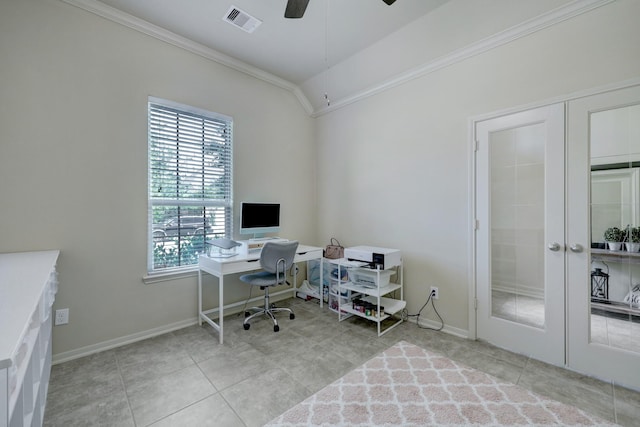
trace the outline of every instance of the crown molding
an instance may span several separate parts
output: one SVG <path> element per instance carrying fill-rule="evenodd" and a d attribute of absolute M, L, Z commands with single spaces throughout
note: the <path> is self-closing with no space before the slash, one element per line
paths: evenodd
<path fill-rule="evenodd" d="M 281 88 L 292 92 L 309 115 L 313 112 L 313 108 L 304 94 L 297 85 L 253 66 L 174 33 L 105 4 L 97 0 L 60 0 L 66 3 L 84 10 L 152 37 L 188 51 L 205 58 Z"/>
<path fill-rule="evenodd" d="M 316 110 L 310 115 L 314 118 L 321 116 L 395 87 L 452 65 L 534 33 L 605 5 L 616 0 L 577 0 L 543 14 L 460 49 L 398 75 L 379 84 L 374 85 L 350 96 L 332 102 L 330 106 Z"/>
<path fill-rule="evenodd" d="M 66 3 L 150 36 L 271 84 L 292 92 L 306 112 L 313 118 L 318 117 L 411 81 L 511 42 L 615 1 L 616 0 L 576 0 L 565 5 L 443 56 L 351 95 L 332 101 L 331 105 L 315 110 L 300 87 L 279 77 L 188 39 L 155 25 L 109 6 L 97 0 L 60 0 Z"/>

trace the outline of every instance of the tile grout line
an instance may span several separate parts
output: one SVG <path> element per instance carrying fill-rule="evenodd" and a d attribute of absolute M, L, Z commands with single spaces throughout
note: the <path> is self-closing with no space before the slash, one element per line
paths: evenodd
<path fill-rule="evenodd" d="M 127 400 L 127 404 L 130 412 L 131 418 L 133 422 L 133 425 L 137 427 L 137 422 L 136 422 L 131 403 L 122 372 L 118 355 L 117 350 L 114 354 L 115 359 L 119 377 L 122 385 L 125 396 Z"/>
<path fill-rule="evenodd" d="M 199 363 L 194 360 L 194 362 L 197 367 L 211 385 L 216 392 L 211 395 L 206 397 L 205 399 L 210 397 L 216 394 L 218 394 L 227 405 L 237 418 L 242 422 L 245 427 L 247 427 L 246 423 L 233 407 L 227 400 L 223 394 L 222 391 L 217 388 L 206 374 L 202 369 Z"/>
<path fill-rule="evenodd" d="M 616 391 L 615 382 L 611 380 L 612 392 L 612 403 L 613 407 L 614 423 L 619 424 L 618 422 L 618 418 L 616 400 Z"/>

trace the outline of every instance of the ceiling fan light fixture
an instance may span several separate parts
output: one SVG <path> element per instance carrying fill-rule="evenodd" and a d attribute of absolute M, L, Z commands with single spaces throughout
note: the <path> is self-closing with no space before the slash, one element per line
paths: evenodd
<path fill-rule="evenodd" d="M 284 18 L 297 19 L 302 18 L 309 2 L 309 0 L 288 0 L 287 3 Z M 382 0 L 388 5 L 392 5 L 396 0 Z"/>
<path fill-rule="evenodd" d="M 309 0 L 288 0 L 285 11 L 285 18 L 295 19 L 302 18 L 306 10 Z"/>

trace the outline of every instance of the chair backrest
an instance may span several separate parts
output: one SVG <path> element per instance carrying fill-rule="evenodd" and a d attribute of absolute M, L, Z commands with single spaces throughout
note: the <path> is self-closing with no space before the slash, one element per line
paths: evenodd
<path fill-rule="evenodd" d="M 262 269 L 271 273 L 283 273 L 292 266 L 298 245 L 298 241 L 291 241 L 289 242 L 280 243 L 272 242 L 266 242 L 261 250 L 260 261 Z M 280 260 L 284 260 L 284 262 L 279 262 Z"/>

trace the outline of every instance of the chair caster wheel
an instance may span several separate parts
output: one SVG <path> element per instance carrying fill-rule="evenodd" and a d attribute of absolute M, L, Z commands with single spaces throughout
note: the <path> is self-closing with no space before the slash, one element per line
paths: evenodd
<path fill-rule="evenodd" d="M 291 320 L 295 319 L 295 315 L 294 313 L 290 313 L 290 317 L 289 315 L 290 320 Z"/>
<path fill-rule="evenodd" d="M 250 324 L 243 324 L 244 330 L 249 330 L 250 326 Z"/>
<path fill-rule="evenodd" d="M 247 311 L 246 312 L 245 310 L 244 315 L 245 318 L 250 316 L 251 313 Z"/>
<path fill-rule="evenodd" d="M 279 327 L 278 325 L 274 325 L 274 332 L 278 332 L 279 331 Z"/>

